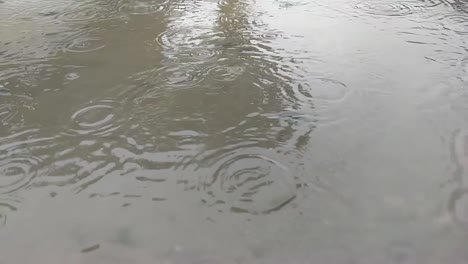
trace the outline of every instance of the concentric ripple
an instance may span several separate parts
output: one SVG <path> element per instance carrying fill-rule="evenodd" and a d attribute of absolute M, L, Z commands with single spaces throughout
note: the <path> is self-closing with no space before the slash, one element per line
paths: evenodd
<path fill-rule="evenodd" d="M 424 8 L 413 3 L 409 3 L 398 1 L 379 1 L 375 0 L 373 1 L 362 1 L 355 5 L 355 8 L 365 13 L 375 16 L 392 17 L 405 16 L 413 14 L 422 10 Z"/>
<path fill-rule="evenodd" d="M 200 61 L 205 61 L 214 58 L 220 54 L 221 53 L 220 50 L 215 49 L 203 48 L 199 48 L 197 49 L 191 49 L 190 52 L 187 53 L 189 57 Z"/>
<path fill-rule="evenodd" d="M 226 82 L 233 81 L 237 79 L 245 72 L 245 68 L 241 66 L 235 66 L 219 64 L 214 66 L 210 65 L 205 66 L 203 65 L 196 65 L 188 63 L 184 65 L 176 64 L 172 64 L 147 70 L 134 75 L 130 78 L 134 81 L 146 84 L 157 88 L 158 93 L 161 93 L 166 88 L 190 89 L 191 88 L 197 87 L 206 80 Z"/>
<path fill-rule="evenodd" d="M 157 36 L 156 40 L 158 44 L 167 49 L 176 48 L 176 47 L 181 44 L 185 46 L 186 42 L 180 43 L 178 42 L 182 40 L 187 41 L 191 39 L 193 35 L 193 33 L 188 29 L 184 30 L 180 29 L 178 30 L 168 30 L 164 31 Z"/>
<path fill-rule="evenodd" d="M 117 10 L 110 5 L 104 4 L 97 4 L 94 2 L 90 2 L 88 3 L 81 3 L 78 5 L 71 5 L 67 6 L 64 10 L 60 12 L 56 12 L 55 19 L 59 20 L 66 23 L 77 23 L 90 22 L 108 19 L 114 18 L 117 14 Z M 53 14 L 54 12 L 49 13 Z"/>
<path fill-rule="evenodd" d="M 105 136 L 110 134 L 119 128 L 121 124 L 119 117 L 120 105 L 111 100 L 101 100 L 96 102 L 84 105 L 84 106 L 72 114 L 71 119 L 72 123 L 70 128 L 64 134 L 79 135 L 94 135 Z"/>
<path fill-rule="evenodd" d="M 66 52 L 81 53 L 96 51 L 104 48 L 105 46 L 103 39 L 94 37 L 81 37 L 71 41 L 71 42 L 65 45 L 64 49 Z"/>
<path fill-rule="evenodd" d="M 235 80 L 244 73 L 244 68 L 240 66 L 216 66 L 212 68 L 207 72 L 211 75 L 214 80 L 221 81 L 233 81 Z"/>
<path fill-rule="evenodd" d="M 93 21 L 97 20 L 98 16 L 98 14 L 95 9 L 89 9 L 91 10 L 85 9 L 73 9 L 75 10 L 71 10 L 60 13 L 56 15 L 56 19 L 58 19 L 65 22 L 75 23 Z"/>
<path fill-rule="evenodd" d="M 458 14 L 454 14 L 456 15 L 451 15 L 445 16 L 440 20 L 442 20 L 442 24 L 445 29 L 450 30 L 460 35 L 468 35 L 468 18 L 466 15 Z"/>
<path fill-rule="evenodd" d="M 39 158 L 32 156 L 18 156 L 10 158 L 2 158 L 0 161 L 0 194 L 8 193 L 16 191 L 28 185 L 37 175 L 38 166 L 42 162 Z"/>
<path fill-rule="evenodd" d="M 343 100 L 351 91 L 344 83 L 331 79 L 327 78 L 318 78 L 311 80 L 306 84 L 299 86 L 298 91 L 302 96 L 313 98 L 315 100 L 319 100 L 329 102 L 339 102 Z"/>
<path fill-rule="evenodd" d="M 157 0 L 124 0 L 119 3 L 119 11 L 126 14 L 133 15 L 147 15 L 157 13 L 165 10 L 167 6 L 165 1 Z"/>
<path fill-rule="evenodd" d="M 269 213 L 280 209 L 296 198 L 296 190 L 291 178 L 290 172 L 285 166 L 274 160 L 262 155 L 256 154 L 245 154 L 237 155 L 233 154 L 215 165 L 217 169 L 212 175 L 204 179 L 202 186 L 206 193 L 208 198 L 204 200 L 209 206 L 217 206 L 215 205 L 227 206 L 227 210 L 241 213 L 262 214 Z"/>
<path fill-rule="evenodd" d="M 209 59 L 214 58 L 221 54 L 222 50 L 220 46 L 217 46 L 213 43 L 209 43 L 223 36 L 218 33 L 213 31 L 209 28 L 200 27 L 195 29 L 191 28 L 169 28 L 158 35 L 155 42 L 164 49 L 168 57 L 178 60 L 186 59 L 189 60 L 195 60 L 204 62 Z"/>
<path fill-rule="evenodd" d="M 248 7 L 248 1 L 244 0 L 233 2 L 229 0 L 218 0 L 217 3 L 217 7 L 222 10 L 224 9 L 228 9 L 232 7 L 239 8 L 244 7 Z"/>
<path fill-rule="evenodd" d="M 131 77 L 132 81 L 141 82 L 148 85 L 155 86 L 162 88 L 164 87 L 169 88 L 182 88 L 187 89 L 193 87 L 195 87 L 202 82 L 204 78 L 203 73 L 197 68 L 192 65 L 186 64 L 188 65 L 167 65 L 167 66 L 150 69 L 139 73 Z"/>
<path fill-rule="evenodd" d="M 287 8 L 300 7 L 308 5 L 311 2 L 307 1 L 303 1 L 293 0 L 294 1 L 286 0 L 278 0 L 274 1 L 279 5 L 280 8 Z"/>

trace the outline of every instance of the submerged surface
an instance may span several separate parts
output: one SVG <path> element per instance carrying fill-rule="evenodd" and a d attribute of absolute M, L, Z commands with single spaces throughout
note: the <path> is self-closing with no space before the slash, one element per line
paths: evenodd
<path fill-rule="evenodd" d="M 374 0 L 91 0 L 0 0 L 0 263 L 268 263 L 468 263 L 468 53 L 468 2 L 461 0 L 406 1 Z"/>

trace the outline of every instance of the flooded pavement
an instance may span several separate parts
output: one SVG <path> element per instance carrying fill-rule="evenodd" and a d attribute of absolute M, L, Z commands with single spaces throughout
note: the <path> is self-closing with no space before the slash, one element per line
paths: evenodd
<path fill-rule="evenodd" d="M 321 263 L 325 264 L 386 263 L 468 263 L 468 61 L 468 2 L 461 0 L 349 0 L 194 0 L 0 0 L 0 263 Z"/>

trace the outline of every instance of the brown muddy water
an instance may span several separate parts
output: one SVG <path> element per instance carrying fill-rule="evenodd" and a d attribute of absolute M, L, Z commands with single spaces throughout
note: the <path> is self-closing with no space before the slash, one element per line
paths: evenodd
<path fill-rule="evenodd" d="M 176 264 L 253 263 L 383 264 L 388 263 L 468 263 L 468 89 L 468 1 L 462 0 L 62 0 L 0 0 L 0 263 L 107 263 L 172 263 Z"/>

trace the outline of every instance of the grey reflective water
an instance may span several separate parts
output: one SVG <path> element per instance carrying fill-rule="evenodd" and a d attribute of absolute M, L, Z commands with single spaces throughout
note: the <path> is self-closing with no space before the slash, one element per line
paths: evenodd
<path fill-rule="evenodd" d="M 461 0 L 272 0 L 0 0 L 0 263 L 344 263 L 468 263 L 468 79 L 468 2 Z"/>

